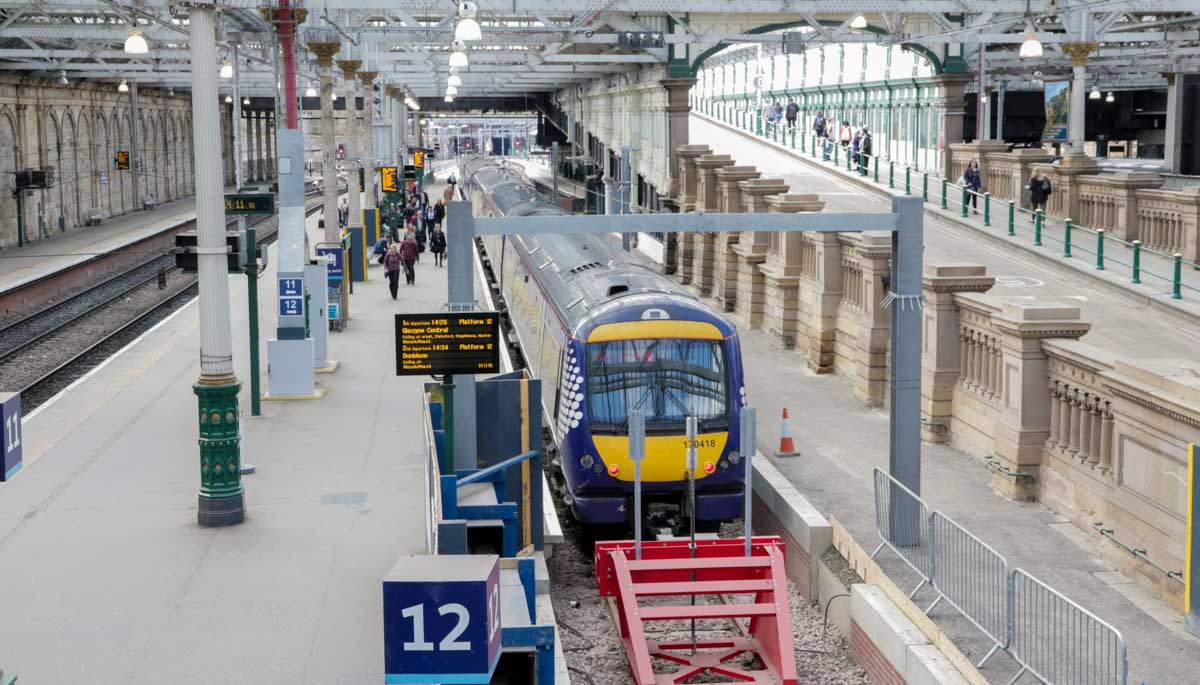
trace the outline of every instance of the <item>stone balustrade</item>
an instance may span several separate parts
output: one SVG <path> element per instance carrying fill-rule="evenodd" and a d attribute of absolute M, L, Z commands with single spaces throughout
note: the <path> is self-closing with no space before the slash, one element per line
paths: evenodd
<path fill-rule="evenodd" d="M 1009 144 L 1002 140 L 985 140 L 980 142 L 966 143 L 953 143 L 949 145 L 950 151 L 950 170 L 946 177 L 954 182 L 964 175 L 968 164 L 973 161 L 978 161 L 980 166 L 981 180 L 981 190 L 991 192 L 989 167 L 990 163 L 990 155 L 998 153 L 1007 153 Z"/>
<path fill-rule="evenodd" d="M 1108 235 L 1130 241 L 1138 238 L 1137 210 L 1135 196 L 1135 190 L 1156 188 L 1162 185 L 1162 178 L 1157 174 L 1142 172 L 1117 172 L 1112 174 L 1082 175 L 1071 178 L 1078 188 L 1078 214 L 1068 216 L 1081 225 L 1096 229 L 1104 229 Z"/>
<path fill-rule="evenodd" d="M 1048 164 L 1054 157 L 1040 148 L 1013 149 L 1009 152 L 988 152 L 985 156 L 987 168 L 984 188 L 995 198 L 1006 201 L 1012 201 L 1022 208 L 1030 208 L 1028 183 L 1032 175 L 1032 165 L 1036 163 Z"/>
<path fill-rule="evenodd" d="M 680 273 L 681 283 L 694 285 L 702 295 L 711 294 L 713 287 L 713 261 L 715 241 L 715 233 L 684 233 L 680 240 L 680 251 L 690 255 L 691 269 Z M 694 163 L 698 171 L 696 209 L 708 212 L 719 212 L 721 196 L 717 173 L 719 169 L 734 166 L 735 162 L 729 155 L 720 155 L 710 154 L 697 157 Z"/>
<path fill-rule="evenodd" d="M 1178 191 L 1171 191 L 1143 189 L 1134 191 L 1139 238 L 1146 247 L 1168 253 L 1181 253 L 1185 260 L 1200 261 L 1200 187 L 1193 187 Z"/>
<path fill-rule="evenodd" d="M 678 174 L 680 181 L 678 204 L 681 212 L 693 212 L 699 207 L 703 208 L 699 183 L 700 173 L 695 161 L 703 156 L 708 156 L 713 153 L 707 145 L 683 145 L 677 147 L 678 165 Z M 695 234 L 684 233 L 677 236 L 675 249 L 671 255 L 675 263 L 667 265 L 667 271 L 676 275 L 685 285 L 692 281 Z"/>
<path fill-rule="evenodd" d="M 1009 302 L 986 294 L 993 282 L 982 267 L 969 265 L 927 265 L 924 277 L 926 346 L 922 359 L 922 410 L 925 439 L 948 443 L 990 462 L 993 488 L 1003 496 L 1039 500 L 1096 536 L 1105 557 L 1137 582 L 1182 610 L 1181 583 L 1161 570 L 1182 571 L 1187 443 L 1200 441 L 1200 376 L 1195 359 L 1123 360 L 1079 340 L 1089 329 L 1076 308 L 1046 303 Z M 1094 531 L 1093 523 L 1107 530 L 1120 544 L 1111 543 Z"/>
<path fill-rule="evenodd" d="M 759 267 L 766 259 L 771 233 L 759 231 L 743 231 L 732 248 L 736 261 L 734 276 L 736 279 L 734 309 L 750 328 L 760 328 L 765 298 L 765 278 Z M 770 197 L 786 194 L 789 187 L 783 181 L 776 179 L 750 179 L 739 182 L 744 213 L 766 213 L 771 210 L 766 200 Z"/>

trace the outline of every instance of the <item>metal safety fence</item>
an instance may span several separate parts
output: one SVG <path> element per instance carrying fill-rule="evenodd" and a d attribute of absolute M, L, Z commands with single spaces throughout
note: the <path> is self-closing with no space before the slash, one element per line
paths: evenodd
<path fill-rule="evenodd" d="M 1128 665 L 1126 643 L 1119 630 L 1022 569 L 1011 570 L 1006 558 L 942 512 L 933 509 L 914 492 L 877 467 L 873 478 L 876 525 L 881 541 L 871 555 L 874 559 L 886 546 L 922 579 L 908 597 L 912 598 L 927 584 L 937 595 L 924 613 L 928 614 L 942 602 L 949 604 L 992 641 L 992 647 L 976 665 L 982 667 L 998 650 L 1007 653 L 1021 668 L 1007 683 L 1011 685 L 1027 673 L 1048 685 L 1126 685 Z"/>

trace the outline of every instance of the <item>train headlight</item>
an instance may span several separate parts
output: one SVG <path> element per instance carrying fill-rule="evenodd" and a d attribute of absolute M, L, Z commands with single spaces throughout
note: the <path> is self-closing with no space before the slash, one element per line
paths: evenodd
<path fill-rule="evenodd" d="M 728 458 L 731 463 L 735 465 L 740 463 L 742 457 L 738 451 L 734 450 L 729 453 Z"/>
<path fill-rule="evenodd" d="M 594 472 L 598 475 L 603 473 L 604 469 L 603 464 L 599 463 L 595 463 L 592 468 Z"/>
<path fill-rule="evenodd" d="M 704 462 L 704 470 L 707 474 L 711 474 L 715 471 L 716 467 L 714 463 L 710 461 Z"/>
<path fill-rule="evenodd" d="M 723 470 L 728 470 L 730 463 L 727 459 L 723 459 L 718 462 L 719 467 Z"/>
<path fill-rule="evenodd" d="M 608 471 L 611 476 L 617 476 L 620 472 L 620 468 L 618 464 L 613 464 L 608 467 Z"/>
<path fill-rule="evenodd" d="M 583 469 L 589 469 L 593 466 L 594 462 L 594 458 L 589 454 L 584 454 L 580 459 L 580 464 Z"/>

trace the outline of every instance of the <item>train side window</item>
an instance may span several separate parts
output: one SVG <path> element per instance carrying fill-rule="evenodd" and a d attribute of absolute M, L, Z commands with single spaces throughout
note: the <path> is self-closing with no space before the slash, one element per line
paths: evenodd
<path fill-rule="evenodd" d="M 561 399 L 561 380 L 564 366 L 569 347 L 564 345 L 561 352 L 559 361 L 557 378 L 554 384 L 555 388 L 555 396 L 552 416 L 557 418 L 559 414 L 559 407 Z"/>

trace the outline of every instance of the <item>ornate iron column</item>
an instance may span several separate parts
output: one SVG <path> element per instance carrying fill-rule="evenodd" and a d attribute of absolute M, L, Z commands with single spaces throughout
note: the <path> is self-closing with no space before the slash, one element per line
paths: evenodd
<path fill-rule="evenodd" d="M 338 242 L 340 238 L 338 219 L 337 192 L 336 151 L 334 109 L 332 100 L 333 90 L 332 68 L 334 55 L 340 50 L 341 44 L 335 41 L 309 41 L 308 48 L 317 58 L 320 87 L 322 170 L 322 176 L 324 180 L 323 197 L 323 215 L 325 223 L 324 240 L 328 242 Z"/>
<path fill-rule="evenodd" d="M 373 81 L 379 73 L 374 71 L 360 71 L 358 75 L 363 88 L 362 95 L 363 99 L 362 162 L 364 173 L 364 210 L 372 210 L 376 208 L 375 187 L 374 181 L 375 175 L 375 162 L 376 152 L 374 144 L 373 115 L 374 110 L 373 99 Z M 368 230 L 373 237 L 375 228 L 371 226 Z"/>
<path fill-rule="evenodd" d="M 201 483 L 198 499 L 198 524 L 208 527 L 236 524 L 244 521 L 244 497 L 240 477 L 240 450 L 238 424 L 238 395 L 240 384 L 233 370 L 229 295 L 225 238 L 224 184 L 220 146 L 212 144 L 220 135 L 216 69 L 192 69 L 193 133 L 195 165 L 200 319 L 200 377 L 193 387 L 198 399 L 199 438 Z M 214 27 L 215 5 L 195 1 L 190 10 L 190 48 L 192 64 L 213 66 L 217 61 Z"/>
<path fill-rule="evenodd" d="M 345 116 L 346 157 L 349 162 L 348 169 L 348 214 L 347 229 L 362 228 L 362 211 L 361 196 L 357 187 L 357 165 L 360 159 L 356 99 L 356 90 L 353 85 L 356 79 L 357 73 L 362 64 L 361 60 L 338 60 L 337 64 L 343 72 L 347 84 Z"/>

